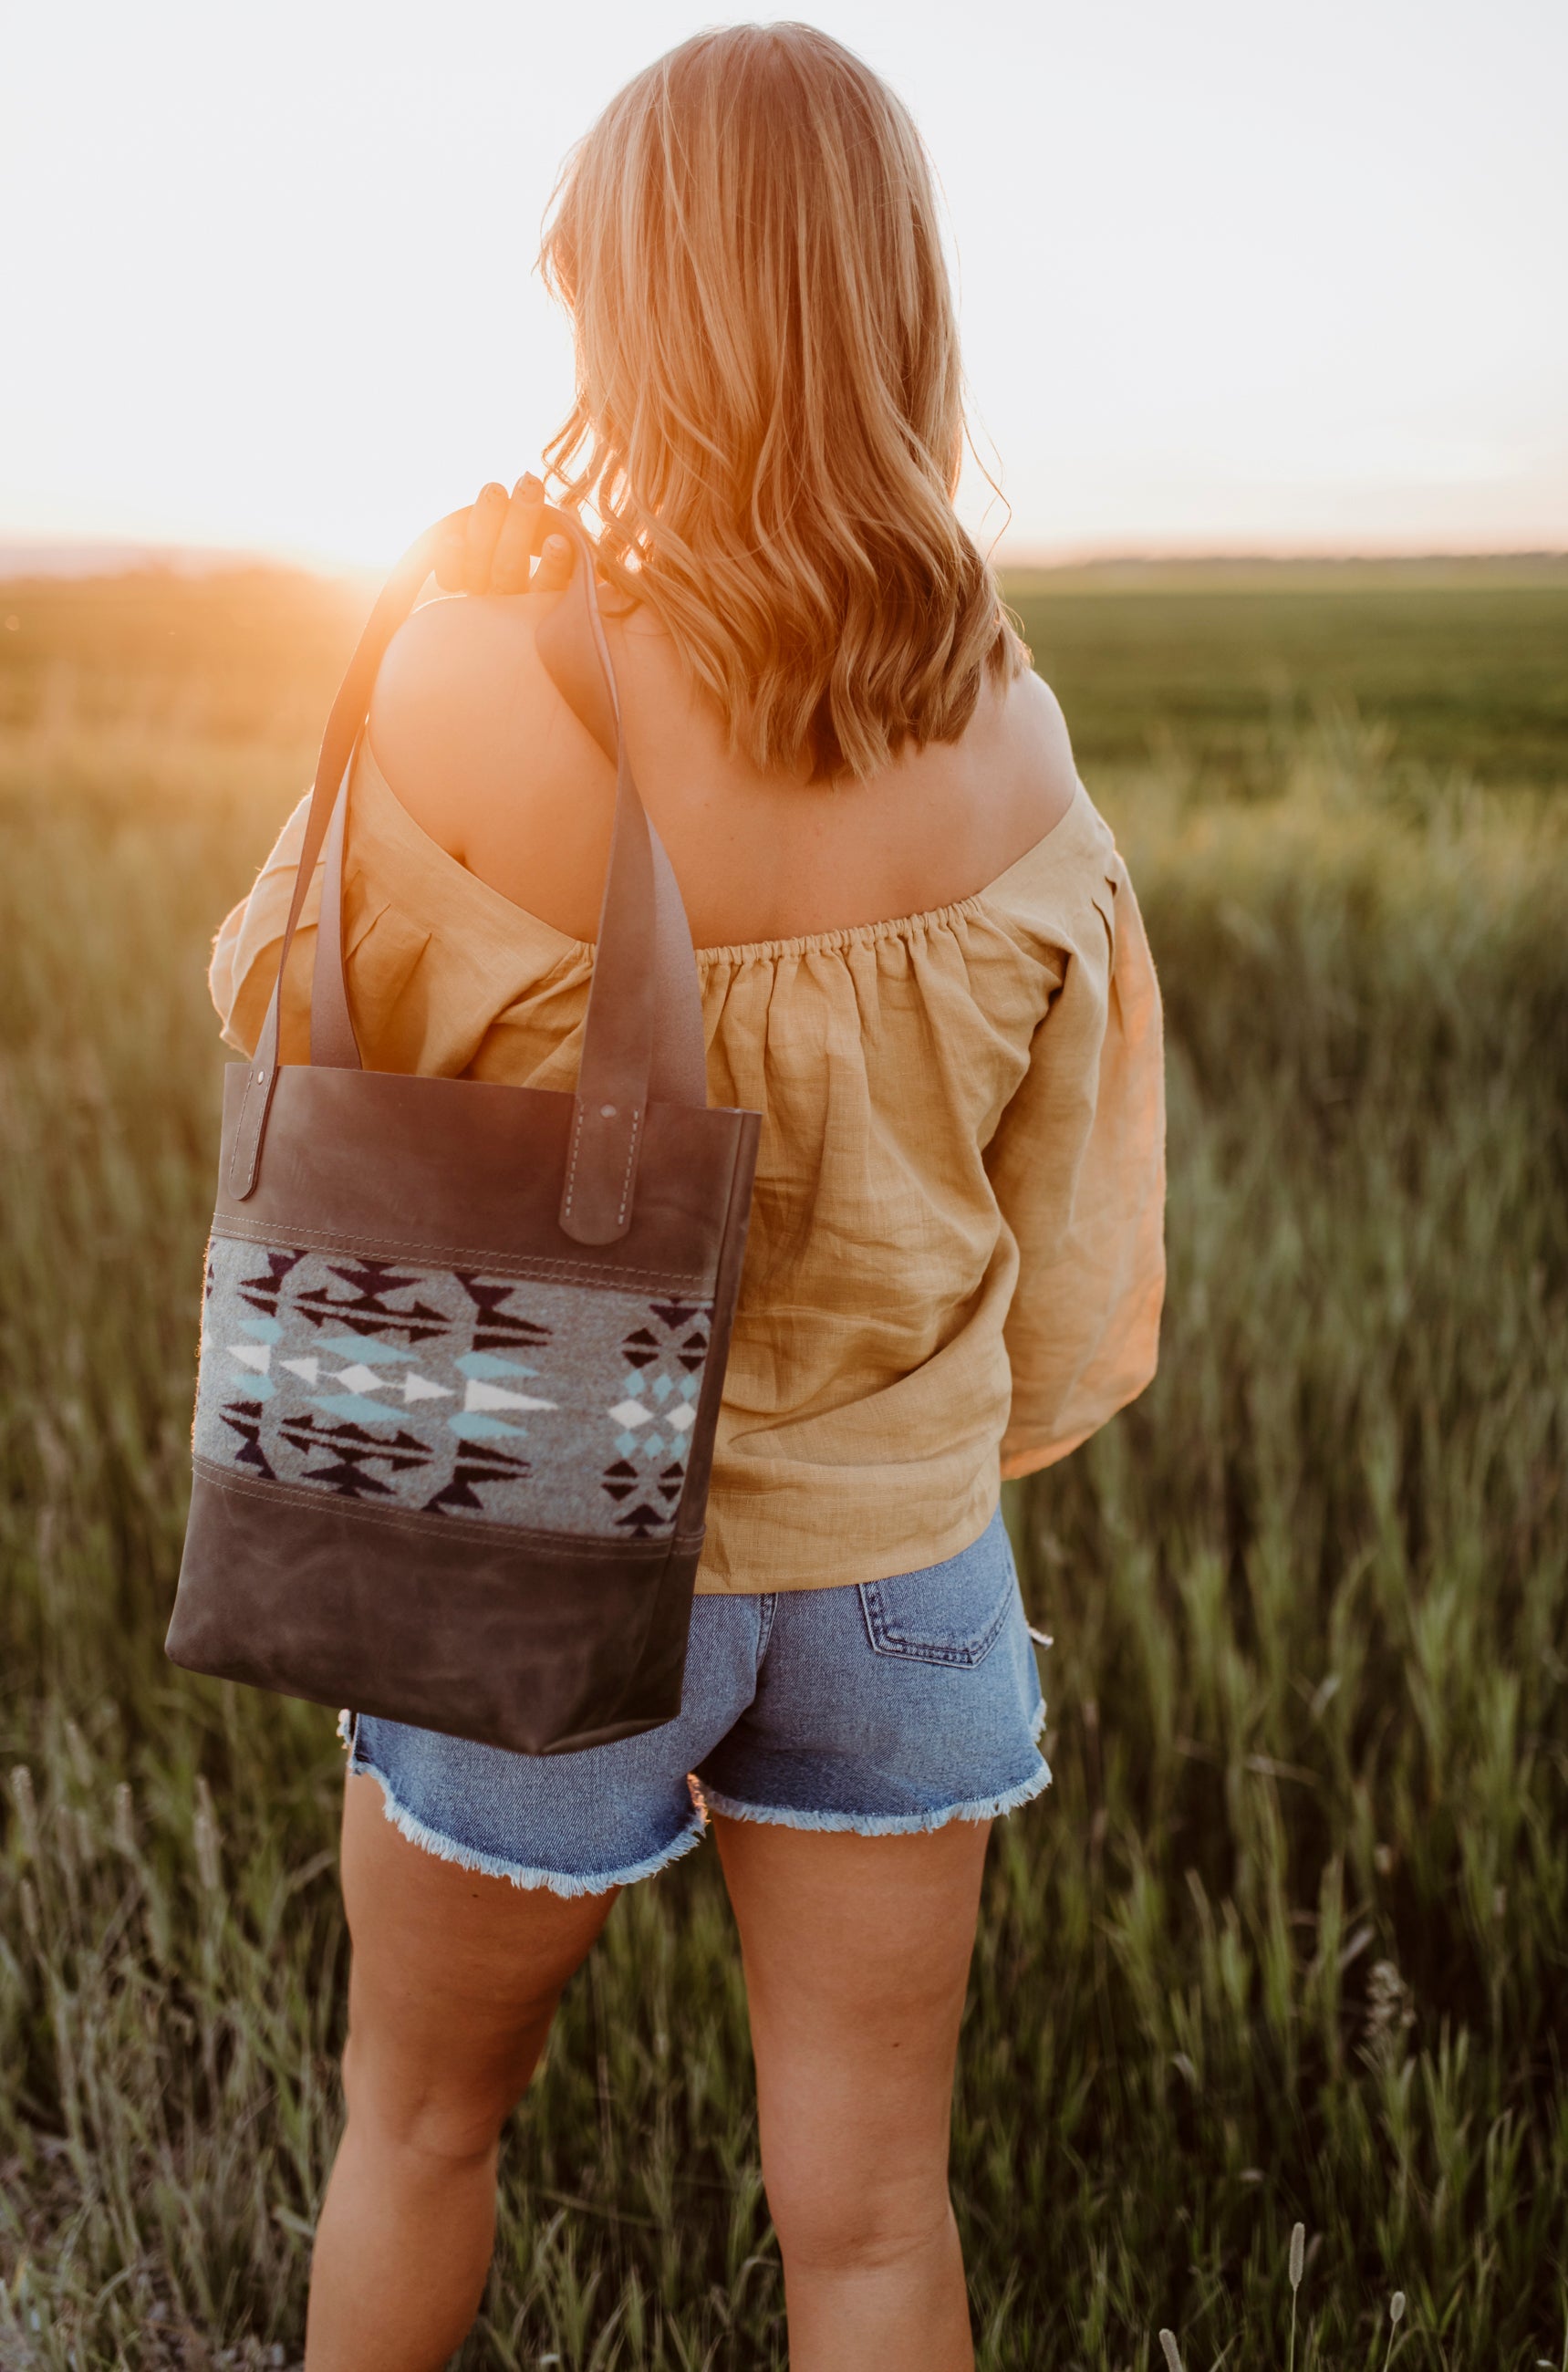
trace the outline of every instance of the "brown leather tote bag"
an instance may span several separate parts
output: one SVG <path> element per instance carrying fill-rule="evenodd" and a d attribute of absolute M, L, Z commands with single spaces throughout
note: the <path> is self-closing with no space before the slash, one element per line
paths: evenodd
<path fill-rule="evenodd" d="M 552 515 L 576 548 L 571 586 L 540 630 L 539 649 L 559 689 L 618 762 L 614 824 L 576 1094 L 364 1070 L 346 999 L 342 945 L 342 860 L 354 761 L 381 654 L 427 577 L 436 531 L 416 545 L 387 585 L 350 666 L 323 739 L 273 999 L 255 1058 L 226 1070 L 219 1189 L 207 1256 L 189 1524 L 167 1653 L 193 1670 L 534 1754 L 575 1750 L 656 1727 L 677 1715 L 719 1401 L 742 1263 L 760 1122 L 756 1112 L 708 1107 L 697 970 L 679 887 L 630 773 L 589 544 L 574 521 Z M 279 1063 L 281 982 L 321 849 L 326 853 L 306 1064 Z"/>

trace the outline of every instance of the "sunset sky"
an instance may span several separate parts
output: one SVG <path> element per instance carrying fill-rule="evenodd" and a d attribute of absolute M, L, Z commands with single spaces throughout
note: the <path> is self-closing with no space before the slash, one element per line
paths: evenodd
<path fill-rule="evenodd" d="M 1012 506 L 1012 552 L 1568 548 L 1568 10 L 1556 0 L 1092 0 L 1092 4 L 833 0 L 807 13 L 883 70 L 910 103 L 934 150 L 952 224 L 977 430 Z M 511 479 L 534 461 L 570 394 L 569 340 L 531 272 L 540 217 L 562 155 L 621 80 L 712 16 L 662 0 L 598 0 L 584 8 L 404 0 L 145 0 L 136 7 L 53 0 L 9 17 L 0 79 L 0 541 L 117 537 L 378 564 L 489 475 Z M 992 534 L 1004 523 L 977 480 L 965 509 Z"/>

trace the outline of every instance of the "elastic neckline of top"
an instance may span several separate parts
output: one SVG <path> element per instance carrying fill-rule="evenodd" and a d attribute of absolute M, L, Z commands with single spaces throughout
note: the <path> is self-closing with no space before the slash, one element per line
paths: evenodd
<path fill-rule="evenodd" d="M 1000 892 L 1012 876 L 1029 866 L 1076 815 L 1088 796 L 1080 778 L 1074 777 L 1073 796 L 1054 823 L 992 880 L 965 897 L 912 913 L 810 934 L 699 947 L 694 949 L 698 966 L 767 960 L 794 956 L 839 952 L 856 945 L 871 945 L 890 937 L 913 937 L 978 911 Z M 499 890 L 472 870 L 425 830 L 398 796 L 365 733 L 360 750 L 410 834 L 441 868 L 448 868 L 486 901 L 555 941 L 563 956 L 592 960 L 596 943 L 573 936 Z"/>

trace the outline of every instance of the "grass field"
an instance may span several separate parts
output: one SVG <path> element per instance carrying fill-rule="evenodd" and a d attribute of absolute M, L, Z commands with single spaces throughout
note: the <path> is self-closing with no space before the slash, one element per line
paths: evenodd
<path fill-rule="evenodd" d="M 1327 711 L 1356 714 L 1385 727 L 1391 756 L 1440 775 L 1476 774 L 1493 785 L 1568 785 L 1568 564 L 1545 561 L 1461 564 L 1108 566 L 1013 577 L 1007 587 L 1039 663 L 1062 696 L 1085 762 L 1092 767 L 1154 755 L 1167 773 L 1201 765 L 1206 789 L 1272 796 L 1291 771 L 1299 729 Z"/>
<path fill-rule="evenodd" d="M 1568 2367 L 1568 1196 L 1567 577 L 1545 569 L 1511 580 L 1053 581 L 1012 588 L 1138 879 L 1168 1003 L 1172 1282 L 1160 1379 L 1141 1403 L 1011 1506 L 1032 1616 L 1050 1631 L 1051 1794 L 995 1834 L 956 2099 L 954 2178 L 986 2372 L 1165 2372 L 1164 2328 L 1188 2372 Z M 180 1676 L 159 1653 L 178 1556 L 220 1058 L 201 979 L 208 936 L 297 792 L 359 597 L 261 579 L 0 590 L 0 1760 L 9 1776 L 0 1860 L 0 2368 L 18 2372 L 296 2364 L 312 2217 L 333 2142 L 345 1951 L 331 1866 L 340 1762 L 329 1715 Z M 704 1850 L 620 1903 L 505 2148 L 503 2233 L 484 2317 L 464 2366 L 754 2372 L 785 2363 L 777 2258 L 761 2191 L 738 1962 L 713 1855 Z"/>

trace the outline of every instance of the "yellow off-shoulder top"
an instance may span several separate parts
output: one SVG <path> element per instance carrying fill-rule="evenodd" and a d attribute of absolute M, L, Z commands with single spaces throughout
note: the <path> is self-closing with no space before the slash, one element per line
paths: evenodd
<path fill-rule="evenodd" d="M 1081 786 L 1055 828 L 980 893 L 919 915 L 797 938 L 699 949 L 711 1099 L 763 1114 L 748 1256 L 717 1435 L 700 1592 L 761 1592 L 861 1583 L 941 1562 L 973 1541 L 994 1512 L 1000 1482 L 1060 1459 L 1144 1388 L 1154 1374 L 1163 1288 L 1164 1106 L 1160 1002 L 1137 903 L 1109 831 Z M 366 743 L 357 764 L 345 866 L 345 952 L 351 1006 L 367 1067 L 570 1090 L 575 1084 L 594 950 L 516 905 L 428 838 L 391 792 Z M 303 827 L 304 801 L 288 820 L 253 890 L 218 931 L 209 982 L 228 1043 L 252 1052 L 273 985 Z M 318 879 L 285 982 L 283 1058 L 303 1060 Z"/>

